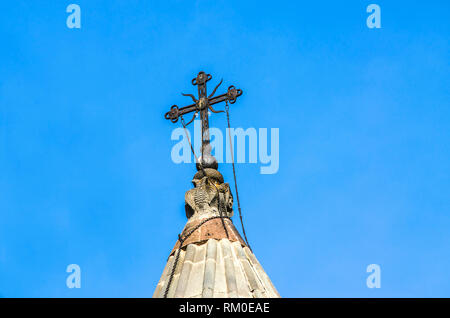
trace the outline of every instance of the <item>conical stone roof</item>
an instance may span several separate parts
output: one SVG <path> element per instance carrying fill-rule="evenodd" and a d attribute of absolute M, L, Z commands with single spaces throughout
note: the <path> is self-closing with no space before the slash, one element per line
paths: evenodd
<path fill-rule="evenodd" d="M 186 192 L 185 198 L 188 221 L 173 249 L 152 297 L 210 298 L 214 297 L 229 298 L 246 297 L 244 298 L 280 297 L 268 276 L 250 249 L 245 243 L 234 226 L 230 218 L 233 214 L 233 198 L 228 184 L 223 182 L 223 176 L 215 169 L 205 169 L 195 175 L 193 180 L 194 188 Z"/>

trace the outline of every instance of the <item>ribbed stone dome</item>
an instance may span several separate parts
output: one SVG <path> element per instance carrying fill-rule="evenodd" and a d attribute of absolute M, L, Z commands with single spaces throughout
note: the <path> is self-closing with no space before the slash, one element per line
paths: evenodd
<path fill-rule="evenodd" d="M 223 298 L 233 298 L 242 297 L 247 298 L 280 297 L 271 281 L 254 255 L 248 247 L 242 245 L 239 241 L 232 242 L 224 237 L 220 240 L 214 239 L 198 244 L 193 243 L 180 250 L 180 254 L 177 266 L 175 270 L 167 297 L 202 298 L 218 297 Z M 173 268 L 176 252 L 170 256 L 153 296 L 154 297 L 163 297 Z"/>

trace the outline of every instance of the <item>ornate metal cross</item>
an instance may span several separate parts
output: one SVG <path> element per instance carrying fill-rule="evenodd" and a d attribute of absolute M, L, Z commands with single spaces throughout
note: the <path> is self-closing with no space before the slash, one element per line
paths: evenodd
<path fill-rule="evenodd" d="M 172 106 L 169 111 L 165 114 L 165 118 L 172 121 L 173 123 L 177 122 L 179 118 L 181 118 L 183 126 L 189 125 L 195 118 L 198 112 L 200 113 L 202 124 L 202 145 L 201 152 L 202 154 L 199 160 L 202 164 L 203 168 L 212 168 L 217 169 L 218 165 L 216 159 L 211 154 L 208 112 L 210 110 L 215 113 L 219 113 L 224 111 L 217 111 L 211 106 L 224 101 L 231 104 L 234 104 L 237 98 L 243 94 L 242 89 L 237 89 L 233 86 L 228 87 L 228 92 L 214 97 L 215 92 L 222 82 L 222 79 L 209 96 L 207 94 L 206 84 L 213 76 L 202 71 L 191 81 L 193 85 L 198 87 L 198 100 L 191 94 L 183 94 L 181 95 L 191 97 L 194 103 L 180 108 L 176 105 Z M 194 112 L 192 119 L 185 125 L 182 115 Z"/>

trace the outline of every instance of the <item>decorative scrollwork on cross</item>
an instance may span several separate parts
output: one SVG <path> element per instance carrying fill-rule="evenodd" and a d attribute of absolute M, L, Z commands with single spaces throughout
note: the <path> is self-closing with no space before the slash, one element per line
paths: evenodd
<path fill-rule="evenodd" d="M 217 162 L 214 157 L 211 156 L 209 144 L 210 143 L 208 111 L 215 113 L 220 113 L 224 111 L 214 109 L 212 106 L 221 102 L 226 102 L 231 104 L 235 103 L 238 97 L 242 95 L 243 91 L 232 86 L 229 86 L 227 92 L 218 96 L 214 96 L 217 90 L 222 83 L 222 79 L 208 97 L 207 92 L 206 85 L 208 81 L 212 79 L 211 75 L 202 71 L 198 73 L 196 78 L 192 79 L 192 84 L 198 88 L 198 99 L 192 94 L 181 94 L 184 96 L 190 97 L 194 103 L 180 108 L 176 105 L 171 106 L 170 110 L 165 113 L 164 117 L 174 123 L 176 123 L 180 117 L 184 127 L 192 123 L 198 113 L 200 114 L 202 125 L 202 136 L 201 163 L 204 168 L 210 167 L 213 168 L 217 168 Z M 188 122 L 184 124 L 183 115 L 193 113 L 192 119 Z"/>
<path fill-rule="evenodd" d="M 193 94 L 188 94 L 182 93 L 183 96 L 191 97 L 194 103 L 180 108 L 176 105 L 173 105 L 165 115 L 166 119 L 176 123 L 181 116 L 189 113 L 194 112 L 193 117 L 186 125 L 190 124 L 195 118 L 198 112 L 204 111 L 206 114 L 208 109 L 214 113 L 220 113 L 224 111 L 218 111 L 211 106 L 227 100 L 231 105 L 235 103 L 237 98 L 243 94 L 242 89 L 237 89 L 232 85 L 228 87 L 228 91 L 226 93 L 213 97 L 221 83 L 222 84 L 223 80 L 220 81 L 209 96 L 206 96 L 206 83 L 213 78 L 211 75 L 200 71 L 196 78 L 192 79 L 192 84 L 198 86 L 199 96 L 197 100 Z"/>

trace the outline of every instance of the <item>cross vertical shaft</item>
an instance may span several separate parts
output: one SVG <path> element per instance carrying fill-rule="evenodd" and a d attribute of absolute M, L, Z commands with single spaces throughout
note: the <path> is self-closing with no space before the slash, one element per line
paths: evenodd
<path fill-rule="evenodd" d="M 198 74 L 196 82 L 198 87 L 199 104 L 201 104 L 201 109 L 200 114 L 202 126 L 202 135 L 201 158 L 205 158 L 211 155 L 210 150 L 209 120 L 208 113 L 209 111 L 207 107 L 205 107 L 208 102 L 207 97 L 207 88 L 206 83 L 208 79 L 207 75 L 201 72 Z"/>

